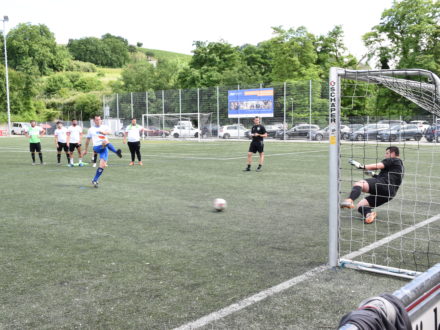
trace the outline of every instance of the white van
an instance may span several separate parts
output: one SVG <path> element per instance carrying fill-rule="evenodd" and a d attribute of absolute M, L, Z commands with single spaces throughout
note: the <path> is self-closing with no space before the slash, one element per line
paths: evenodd
<path fill-rule="evenodd" d="M 30 124 L 25 122 L 13 122 L 12 125 L 11 130 L 11 134 L 14 135 L 24 135 L 27 128 L 30 127 Z"/>

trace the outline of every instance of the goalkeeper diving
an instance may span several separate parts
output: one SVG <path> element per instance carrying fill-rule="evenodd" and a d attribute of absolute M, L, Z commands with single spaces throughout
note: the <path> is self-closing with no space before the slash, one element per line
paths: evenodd
<path fill-rule="evenodd" d="M 357 210 L 363 217 L 364 223 L 369 224 L 374 222 L 378 214 L 372 210 L 375 208 L 382 205 L 392 200 L 395 196 L 402 182 L 404 174 L 404 166 L 402 161 L 399 156 L 399 148 L 394 146 L 386 147 L 385 158 L 380 163 L 365 165 L 353 159 L 348 162 L 353 166 L 373 176 L 374 177 L 358 181 L 354 184 L 349 197 L 340 204 L 340 208 L 355 209 L 354 202 L 362 192 L 370 194 L 357 204 Z M 380 170 L 378 174 L 373 171 Z"/>

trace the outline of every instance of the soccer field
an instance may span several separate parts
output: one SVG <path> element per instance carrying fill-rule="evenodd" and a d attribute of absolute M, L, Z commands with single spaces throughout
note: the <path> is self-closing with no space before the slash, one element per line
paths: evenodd
<path fill-rule="evenodd" d="M 99 189 L 92 188 L 91 181 L 96 169 L 90 166 L 70 168 L 66 166 L 56 166 L 56 155 L 51 137 L 42 139 L 45 166 L 32 166 L 26 138 L 1 138 L 0 143 L 1 202 L 0 207 L 0 329 L 62 328 L 115 329 L 169 329 L 181 326 L 327 263 L 328 143 L 313 143 L 267 142 L 265 146 L 266 159 L 263 172 L 244 172 L 248 142 L 215 141 L 207 142 L 147 141 L 142 144 L 144 166 L 128 167 L 129 157 L 128 148 L 117 139 L 112 142 L 122 149 L 124 157 L 119 159 L 111 153 L 109 164 L 102 175 Z M 205 328 L 335 328 L 342 315 L 355 307 L 363 298 L 386 291 L 391 292 L 406 283 L 402 280 L 361 273 L 351 270 L 325 270 L 283 292 L 206 326 Z M 226 199 L 229 205 L 225 212 L 213 212 L 212 201 L 218 197 Z"/>

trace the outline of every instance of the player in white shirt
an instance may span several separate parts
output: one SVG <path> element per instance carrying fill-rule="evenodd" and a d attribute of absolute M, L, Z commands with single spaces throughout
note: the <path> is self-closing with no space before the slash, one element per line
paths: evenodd
<path fill-rule="evenodd" d="M 92 182 L 95 188 L 98 188 L 98 180 L 105 168 L 108 160 L 108 150 L 109 150 L 117 154 L 119 158 L 122 158 L 122 154 L 121 149 L 116 150 L 114 146 L 109 142 L 108 137 L 111 133 L 109 127 L 102 124 L 101 116 L 94 116 L 94 124 L 88 131 L 86 139 L 86 143 L 84 152 L 83 156 L 87 154 L 89 144 L 91 139 L 93 144 L 93 151 L 99 154 L 100 158 L 100 163 Z"/>
<path fill-rule="evenodd" d="M 61 165 L 60 160 L 61 162 L 61 155 L 63 149 L 66 154 L 67 160 L 67 164 L 69 164 L 69 159 L 70 159 L 68 150 L 67 141 L 67 128 L 64 127 L 62 122 L 60 121 L 56 122 L 57 127 L 54 132 L 55 145 L 57 150 L 57 166 Z"/>
<path fill-rule="evenodd" d="M 69 149 L 70 161 L 70 166 L 73 166 L 74 162 L 74 153 L 75 149 L 77 149 L 79 160 L 79 166 L 83 166 L 82 159 L 82 153 L 81 146 L 83 134 L 83 130 L 81 126 L 79 126 L 77 121 L 78 120 L 74 119 L 72 121 L 72 125 L 68 127 L 67 134 L 67 145 Z"/>
<path fill-rule="evenodd" d="M 131 155 L 131 161 L 129 164 L 130 166 L 134 165 L 135 155 L 136 155 L 138 160 L 138 164 L 142 166 L 143 164 L 141 158 L 140 148 L 141 144 L 140 139 L 140 133 L 146 130 L 141 126 L 136 123 L 136 118 L 131 118 L 131 124 L 126 128 L 124 136 L 123 143 L 126 144 L 128 139 L 128 145 Z"/>

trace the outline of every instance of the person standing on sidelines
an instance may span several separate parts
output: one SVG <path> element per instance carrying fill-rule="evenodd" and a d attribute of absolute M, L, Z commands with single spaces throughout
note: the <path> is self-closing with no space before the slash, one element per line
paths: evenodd
<path fill-rule="evenodd" d="M 92 139 L 93 147 L 93 151 L 100 155 L 100 161 L 99 166 L 93 179 L 92 178 L 92 183 L 95 188 L 98 188 L 98 181 L 104 170 L 107 164 L 108 158 L 108 150 L 112 151 L 120 158 L 122 158 L 122 154 L 121 149 L 116 150 L 114 146 L 110 143 L 108 139 L 108 135 L 110 135 L 110 130 L 108 126 L 102 124 L 102 120 L 100 116 L 94 116 L 94 124 L 88 131 L 86 139 L 86 143 L 84 152 L 83 156 L 87 154 L 90 141 Z"/>
<path fill-rule="evenodd" d="M 143 164 L 141 159 L 140 146 L 141 148 L 140 135 L 141 131 L 142 132 L 146 130 L 141 126 L 136 123 L 136 118 L 131 118 L 131 124 L 127 126 L 122 143 L 126 144 L 128 139 L 128 145 L 131 155 L 131 161 L 128 165 L 132 166 L 134 165 L 135 157 L 136 154 L 138 160 L 138 164 L 142 166 Z"/>
<path fill-rule="evenodd" d="M 63 149 L 65 153 L 67 158 L 67 164 L 69 164 L 70 157 L 69 156 L 67 141 L 67 128 L 63 126 L 63 122 L 59 121 L 56 123 L 57 127 L 54 132 L 55 145 L 57 150 L 57 165 L 60 166 L 61 164 L 61 153 Z"/>
<path fill-rule="evenodd" d="M 43 161 L 43 156 L 41 150 L 41 142 L 40 137 L 44 135 L 45 134 L 45 130 L 41 127 L 36 125 L 36 121 L 34 120 L 33 120 L 29 122 L 31 126 L 25 129 L 25 136 L 30 139 L 29 140 L 30 144 L 30 149 L 32 160 L 32 165 L 36 165 L 35 160 L 35 152 L 38 152 L 39 157 L 41 165 L 46 165 Z"/>
<path fill-rule="evenodd" d="M 82 153 L 81 146 L 83 134 L 83 129 L 80 125 L 79 127 L 77 120 L 73 119 L 72 121 L 72 125 L 68 127 L 67 132 L 67 147 L 69 148 L 70 162 L 70 164 L 71 168 L 74 164 L 74 153 L 75 149 L 77 149 L 79 160 L 79 166 L 83 166 L 82 159 Z"/>
<path fill-rule="evenodd" d="M 262 169 L 264 158 L 264 144 L 263 139 L 268 136 L 265 127 L 260 124 L 260 119 L 257 115 L 254 119 L 254 125 L 251 130 L 251 134 L 250 135 L 252 138 L 247 157 L 247 168 L 243 171 L 250 171 L 252 162 L 252 154 L 258 152 L 259 154 L 259 164 L 256 170 L 259 173 Z"/>

